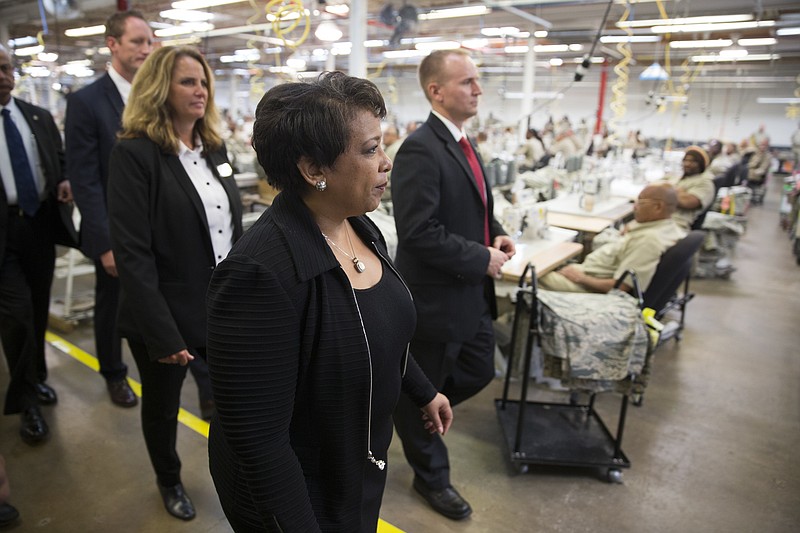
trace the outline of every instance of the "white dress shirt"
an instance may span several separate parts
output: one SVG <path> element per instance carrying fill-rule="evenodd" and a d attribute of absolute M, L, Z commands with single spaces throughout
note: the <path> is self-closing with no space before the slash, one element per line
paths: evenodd
<path fill-rule="evenodd" d="M 216 264 L 220 262 L 226 257 L 233 245 L 233 221 L 229 199 L 224 188 L 210 169 L 206 160 L 202 156 L 202 145 L 198 138 L 195 150 L 191 150 L 181 141 L 178 156 L 183 167 L 189 176 L 202 201 L 205 211 Z"/>
<path fill-rule="evenodd" d="M 108 73 L 120 94 L 122 98 L 124 104 L 127 105 L 129 97 L 131 90 L 132 84 L 127 80 L 112 67 L 114 66 L 109 66 Z"/>

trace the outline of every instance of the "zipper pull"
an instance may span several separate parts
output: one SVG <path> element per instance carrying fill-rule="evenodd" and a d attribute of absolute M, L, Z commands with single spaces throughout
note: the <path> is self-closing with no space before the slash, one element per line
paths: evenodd
<path fill-rule="evenodd" d="M 371 451 L 368 451 L 368 459 L 371 463 L 375 464 L 382 472 L 384 470 L 386 466 L 386 462 L 383 460 L 376 459 Z"/>

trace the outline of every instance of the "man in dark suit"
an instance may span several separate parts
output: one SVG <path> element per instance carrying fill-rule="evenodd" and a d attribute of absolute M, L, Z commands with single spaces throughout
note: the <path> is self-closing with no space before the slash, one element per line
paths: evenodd
<path fill-rule="evenodd" d="M 463 131 L 463 123 L 477 113 L 478 99 L 481 93 L 477 68 L 468 54 L 460 50 L 432 52 L 419 66 L 419 81 L 433 109 L 427 121 L 405 140 L 395 159 L 392 174 L 392 196 L 398 236 L 396 263 L 411 289 L 417 310 L 417 328 L 411 344 L 412 353 L 433 384 L 455 405 L 473 396 L 489 383 L 494 375 L 494 341 L 492 317 L 496 314 L 493 279 L 501 276 L 500 268 L 515 252 L 514 244 L 494 217 L 492 197 L 479 156 Z M 398 404 L 393 419 L 407 459 L 415 472 L 414 487 L 436 511 L 452 519 L 463 519 L 471 514 L 471 507 L 451 485 L 447 449 L 441 438 L 420 430 L 418 409 L 404 396 Z"/>
<path fill-rule="evenodd" d="M 106 22 L 106 43 L 111 52 L 111 67 L 108 72 L 93 83 L 71 95 L 68 100 L 65 122 L 66 160 L 67 175 L 73 184 L 75 201 L 81 213 L 82 252 L 94 261 L 96 279 L 95 292 L 94 325 L 96 349 L 101 373 L 106 380 L 111 399 L 115 404 L 130 408 L 137 404 L 137 399 L 126 380 L 127 368 L 122 359 L 121 339 L 116 325 L 119 296 L 119 283 L 109 234 L 106 195 L 110 154 L 121 125 L 121 116 L 136 72 L 152 50 L 152 32 L 141 14 L 136 11 L 115 12 Z"/>
<path fill-rule="evenodd" d="M 40 380 L 47 376 L 44 362 L 44 345 L 55 259 L 55 243 L 64 230 L 59 210 L 59 202 L 66 203 L 72 200 L 69 182 L 65 180 L 63 172 L 64 154 L 60 134 L 50 112 L 10 96 L 15 86 L 14 69 L 9 52 L 0 45 L 0 102 L 3 126 L 0 130 L 0 242 L 0 337 L 9 369 L 10 380 L 6 396 L 4 414 L 22 413 L 21 436 L 26 443 L 35 444 L 47 438 L 49 430 L 40 410 L 39 403 L 56 403 L 55 393 Z"/>

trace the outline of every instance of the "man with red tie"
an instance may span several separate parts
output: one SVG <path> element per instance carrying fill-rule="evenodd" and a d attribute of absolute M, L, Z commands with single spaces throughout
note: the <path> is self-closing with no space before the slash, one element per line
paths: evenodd
<path fill-rule="evenodd" d="M 65 233 L 71 231 L 69 245 L 77 246 L 74 227 L 65 227 L 58 204 L 72 201 L 70 186 L 63 174 L 63 150 L 60 134 L 50 112 L 10 96 L 15 86 L 14 69 L 9 51 L 0 45 L 0 159 L 0 338 L 8 366 L 10 378 L 5 401 L 4 414 L 21 414 L 22 420 L 20 435 L 27 444 L 35 444 L 46 439 L 50 431 L 38 405 L 55 402 L 55 395 L 45 394 L 51 391 L 37 375 L 37 363 L 44 360 L 44 346 L 55 258 L 55 243 L 66 244 Z"/>
<path fill-rule="evenodd" d="M 394 161 L 392 176 L 392 197 L 398 236 L 396 264 L 411 289 L 419 317 L 410 350 L 433 384 L 450 399 L 453 406 L 473 396 L 487 385 L 494 376 L 494 340 L 492 319 L 496 314 L 493 279 L 501 277 L 501 267 L 515 252 L 514 243 L 494 217 L 491 191 L 487 184 L 481 160 L 463 130 L 464 121 L 476 115 L 481 92 L 477 67 L 464 50 L 433 51 L 419 66 L 419 81 L 432 109 L 427 121 L 405 140 Z M 404 396 L 398 404 L 394 417 L 395 426 L 402 441 L 406 459 L 415 471 L 413 487 L 437 512 L 455 520 L 464 519 L 472 513 L 470 505 L 451 485 L 447 449 L 440 436 L 419 431 L 419 410 Z"/>

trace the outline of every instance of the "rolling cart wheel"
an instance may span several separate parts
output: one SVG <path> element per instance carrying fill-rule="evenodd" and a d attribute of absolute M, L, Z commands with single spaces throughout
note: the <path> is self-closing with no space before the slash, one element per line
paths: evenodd
<path fill-rule="evenodd" d="M 517 469 L 519 474 L 527 474 L 529 470 L 529 465 L 527 464 L 519 464 Z"/>
<path fill-rule="evenodd" d="M 623 482 L 623 474 L 621 470 L 617 469 L 609 469 L 607 473 L 607 480 L 609 483 L 622 484 Z"/>
<path fill-rule="evenodd" d="M 637 394 L 633 395 L 632 400 L 633 405 L 637 407 L 641 407 L 643 404 L 643 395 L 641 394 Z"/>

